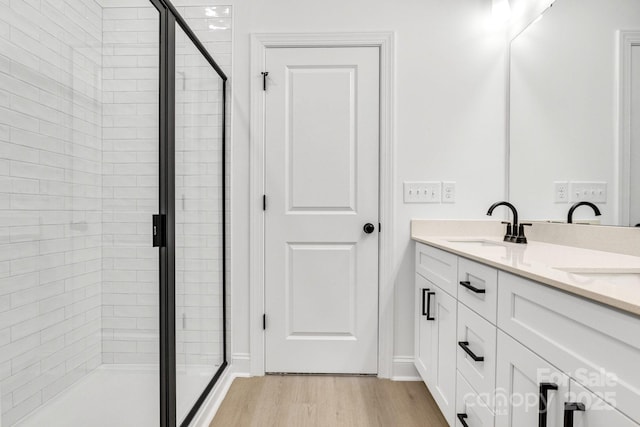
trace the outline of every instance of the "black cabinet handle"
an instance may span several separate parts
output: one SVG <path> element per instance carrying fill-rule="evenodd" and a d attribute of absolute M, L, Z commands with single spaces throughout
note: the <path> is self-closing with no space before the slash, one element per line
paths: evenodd
<path fill-rule="evenodd" d="M 585 411 L 585 404 L 578 402 L 565 402 L 564 407 L 564 422 L 563 427 L 573 427 L 574 411 Z"/>
<path fill-rule="evenodd" d="M 460 341 L 462 342 L 458 342 L 458 344 L 473 360 L 477 362 L 484 361 L 484 357 L 482 356 L 478 356 L 468 347 L 469 343 L 470 342 L 464 341 Z"/>
<path fill-rule="evenodd" d="M 558 390 L 558 385 L 551 383 L 541 383 L 539 386 L 539 427 L 547 427 L 547 416 L 548 408 L 547 404 L 548 400 L 548 390 Z"/>
<path fill-rule="evenodd" d="M 425 297 L 428 291 L 430 291 L 430 289 L 428 288 L 423 288 L 422 291 L 422 315 L 424 316 L 428 316 L 428 312 L 426 310 L 426 304 Z"/>
<path fill-rule="evenodd" d="M 428 320 L 432 321 L 435 320 L 435 317 L 431 316 L 431 296 L 435 296 L 436 293 L 431 291 L 427 292 L 427 299 L 426 303 L 427 307 L 426 313 L 427 319 Z"/>
<path fill-rule="evenodd" d="M 461 424 L 465 427 L 469 427 L 469 426 L 466 421 L 466 418 L 468 418 L 467 414 L 463 413 L 460 413 L 456 415 Z"/>
<path fill-rule="evenodd" d="M 459 281 L 460 285 L 468 289 L 477 294 L 485 294 L 487 290 L 474 287 L 469 281 Z"/>
<path fill-rule="evenodd" d="M 363 231 L 367 234 L 371 234 L 375 230 L 375 226 L 371 223 L 366 223 L 363 228 Z"/>

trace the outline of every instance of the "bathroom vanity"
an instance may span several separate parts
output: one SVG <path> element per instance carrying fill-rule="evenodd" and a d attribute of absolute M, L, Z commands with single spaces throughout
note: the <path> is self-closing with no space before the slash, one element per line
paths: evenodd
<path fill-rule="evenodd" d="M 597 246 L 597 241 L 582 241 L 579 247 L 558 242 L 559 236 L 567 236 L 566 243 L 574 244 L 570 236 L 581 231 L 576 225 L 557 224 L 545 239 L 545 224 L 534 224 L 528 245 L 502 242 L 503 226 L 498 222 L 462 221 L 427 221 L 413 220 L 411 237 L 415 242 L 415 365 L 449 424 L 464 427 L 535 427 L 554 426 L 623 427 L 640 426 L 640 259 L 631 243 L 620 254 L 585 248 Z M 620 232 L 615 229 L 602 227 L 599 233 Z M 636 238 L 640 230 L 628 229 Z"/>

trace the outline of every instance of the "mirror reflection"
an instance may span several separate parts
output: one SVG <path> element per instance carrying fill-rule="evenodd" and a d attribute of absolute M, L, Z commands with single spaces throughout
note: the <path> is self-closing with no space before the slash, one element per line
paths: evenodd
<path fill-rule="evenodd" d="M 575 202 L 585 201 L 594 203 L 603 214 L 597 217 L 589 206 L 581 206 L 573 212 L 573 221 L 615 225 L 635 225 L 640 223 L 640 0 L 557 0 L 511 42 L 510 55 L 510 150 L 509 175 L 510 199 L 526 219 L 567 222 L 568 211 Z"/>

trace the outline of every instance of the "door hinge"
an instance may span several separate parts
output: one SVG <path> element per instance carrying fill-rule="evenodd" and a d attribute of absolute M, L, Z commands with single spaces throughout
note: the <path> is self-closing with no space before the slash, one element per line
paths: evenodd
<path fill-rule="evenodd" d="M 266 330 L 266 314 L 263 314 L 263 330 Z"/>
<path fill-rule="evenodd" d="M 263 195 L 263 211 L 266 211 L 266 195 Z"/>
<path fill-rule="evenodd" d="M 261 72 L 261 73 L 263 77 L 263 91 L 266 91 L 267 87 L 267 77 L 269 74 L 269 72 Z"/>
<path fill-rule="evenodd" d="M 167 244 L 165 243 L 166 219 L 166 215 L 157 214 L 152 216 L 152 237 L 153 247 L 163 247 Z"/>
<path fill-rule="evenodd" d="M 379 234 L 381 231 L 381 223 L 379 223 Z"/>

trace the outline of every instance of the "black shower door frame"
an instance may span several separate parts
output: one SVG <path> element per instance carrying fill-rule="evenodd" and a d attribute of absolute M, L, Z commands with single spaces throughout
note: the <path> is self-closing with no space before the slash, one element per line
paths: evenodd
<path fill-rule="evenodd" d="M 160 349 L 160 427 L 177 427 L 176 392 L 176 300 L 175 295 L 176 271 L 175 267 L 176 255 L 175 174 L 175 87 L 176 69 L 175 58 L 176 50 L 175 29 L 178 24 L 184 32 L 222 80 L 222 137 L 221 158 L 222 187 L 221 198 L 223 230 L 222 237 L 222 298 L 223 362 L 186 416 L 180 426 L 185 427 L 189 425 L 227 366 L 226 295 L 226 234 L 227 230 L 226 207 L 226 101 L 227 77 L 188 25 L 169 0 L 149 0 L 160 13 L 160 30 L 159 35 L 160 55 L 160 98 L 159 165 L 159 212 L 162 224 L 162 235 L 159 249 L 160 259 L 159 325 L 160 337 L 159 341 Z"/>

